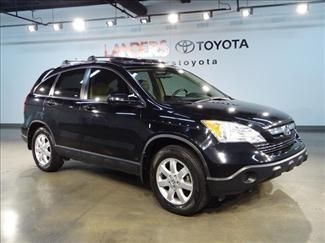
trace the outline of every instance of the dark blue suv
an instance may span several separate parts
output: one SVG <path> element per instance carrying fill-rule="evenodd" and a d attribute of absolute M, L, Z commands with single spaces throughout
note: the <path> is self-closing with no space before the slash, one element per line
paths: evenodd
<path fill-rule="evenodd" d="M 24 121 L 22 128 L 22 136 L 32 151 L 37 166 L 42 170 L 48 172 L 57 171 L 66 160 L 73 159 L 98 164 L 113 169 L 140 176 L 143 182 L 148 182 L 159 202 L 166 210 L 183 215 L 191 215 L 197 212 L 207 204 L 210 196 L 220 197 L 245 191 L 257 184 L 280 175 L 307 160 L 306 148 L 296 131 L 294 122 L 291 117 L 284 113 L 274 109 L 237 100 L 227 95 L 188 71 L 153 60 L 111 57 L 101 58 L 92 56 L 86 61 L 75 62 L 66 60 L 60 67 L 48 70 L 41 75 L 28 95 L 25 102 Z"/>

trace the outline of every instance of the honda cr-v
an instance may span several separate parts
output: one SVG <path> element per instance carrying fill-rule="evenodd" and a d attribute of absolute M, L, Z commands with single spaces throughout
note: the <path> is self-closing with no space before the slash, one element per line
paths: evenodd
<path fill-rule="evenodd" d="M 283 112 L 267 107 L 237 100 L 227 95 L 205 81 L 191 73 L 180 68 L 152 60 L 121 58 L 97 58 L 92 56 L 87 61 L 79 62 L 66 61 L 59 67 L 45 71 L 36 82 L 25 101 L 24 122 L 22 129 L 22 136 L 32 151 L 36 164 L 42 171 L 51 172 L 59 170 L 65 161 L 72 159 L 92 163 L 139 176 L 143 182 L 148 182 L 161 206 L 172 212 L 183 215 L 190 215 L 196 213 L 206 205 L 210 196 L 222 197 L 248 190 L 257 184 L 280 175 L 307 160 L 306 148 L 296 131 L 293 119 Z"/>

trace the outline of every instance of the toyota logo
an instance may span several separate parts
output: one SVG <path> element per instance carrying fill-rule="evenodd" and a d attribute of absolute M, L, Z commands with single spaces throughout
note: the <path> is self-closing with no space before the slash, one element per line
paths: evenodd
<path fill-rule="evenodd" d="M 191 53 L 195 48 L 195 43 L 189 40 L 182 40 L 178 42 L 177 41 L 175 48 L 178 52 L 186 54 Z"/>

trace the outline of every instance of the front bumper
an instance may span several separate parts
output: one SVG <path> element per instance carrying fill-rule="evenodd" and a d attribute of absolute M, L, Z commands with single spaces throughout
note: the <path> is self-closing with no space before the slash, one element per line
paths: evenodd
<path fill-rule="evenodd" d="M 214 196 L 221 196 L 238 193 L 249 190 L 253 186 L 262 182 L 273 178 L 279 176 L 284 172 L 290 171 L 296 166 L 298 166 L 307 160 L 308 154 L 306 148 L 303 149 L 291 156 L 275 162 L 264 164 L 252 165 L 248 165 L 241 168 L 231 175 L 226 177 L 219 178 L 209 177 L 207 179 L 207 183 L 210 194 Z"/>

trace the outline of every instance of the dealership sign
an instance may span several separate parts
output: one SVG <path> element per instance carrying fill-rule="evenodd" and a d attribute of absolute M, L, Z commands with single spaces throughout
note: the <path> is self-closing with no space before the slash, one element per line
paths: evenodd
<path fill-rule="evenodd" d="M 167 57 L 169 54 L 170 50 L 166 40 L 161 40 L 157 41 L 136 41 L 128 43 L 115 43 L 111 51 L 107 50 L 107 48 L 105 45 L 105 56 L 116 56 L 123 57 L 146 58 L 152 58 Z"/>
<path fill-rule="evenodd" d="M 248 44 L 246 40 L 247 39 L 233 39 L 231 40 L 218 40 L 198 41 L 194 42 L 190 40 L 182 40 L 176 43 L 175 48 L 178 52 L 185 54 L 191 53 L 197 49 L 199 51 L 206 51 L 217 50 L 226 49 L 224 50 L 232 49 L 236 49 L 249 48 Z"/>
<path fill-rule="evenodd" d="M 198 41 L 186 40 L 175 41 L 174 48 L 170 48 L 170 44 L 166 40 L 138 41 L 134 41 L 126 43 L 115 43 L 111 49 L 105 45 L 105 56 L 117 56 L 121 57 L 144 58 L 166 58 L 170 55 L 170 51 L 173 49 L 182 54 L 190 54 L 185 56 L 193 59 L 183 60 L 171 60 L 170 62 L 175 65 L 182 66 L 188 66 L 192 67 L 206 65 L 214 65 L 218 63 L 217 59 L 202 58 L 201 54 L 199 59 L 198 59 L 189 55 L 195 52 L 216 52 L 216 51 L 233 49 L 234 50 L 238 49 L 249 48 L 248 43 L 246 39 L 227 39 L 223 40 L 202 40 Z"/>

